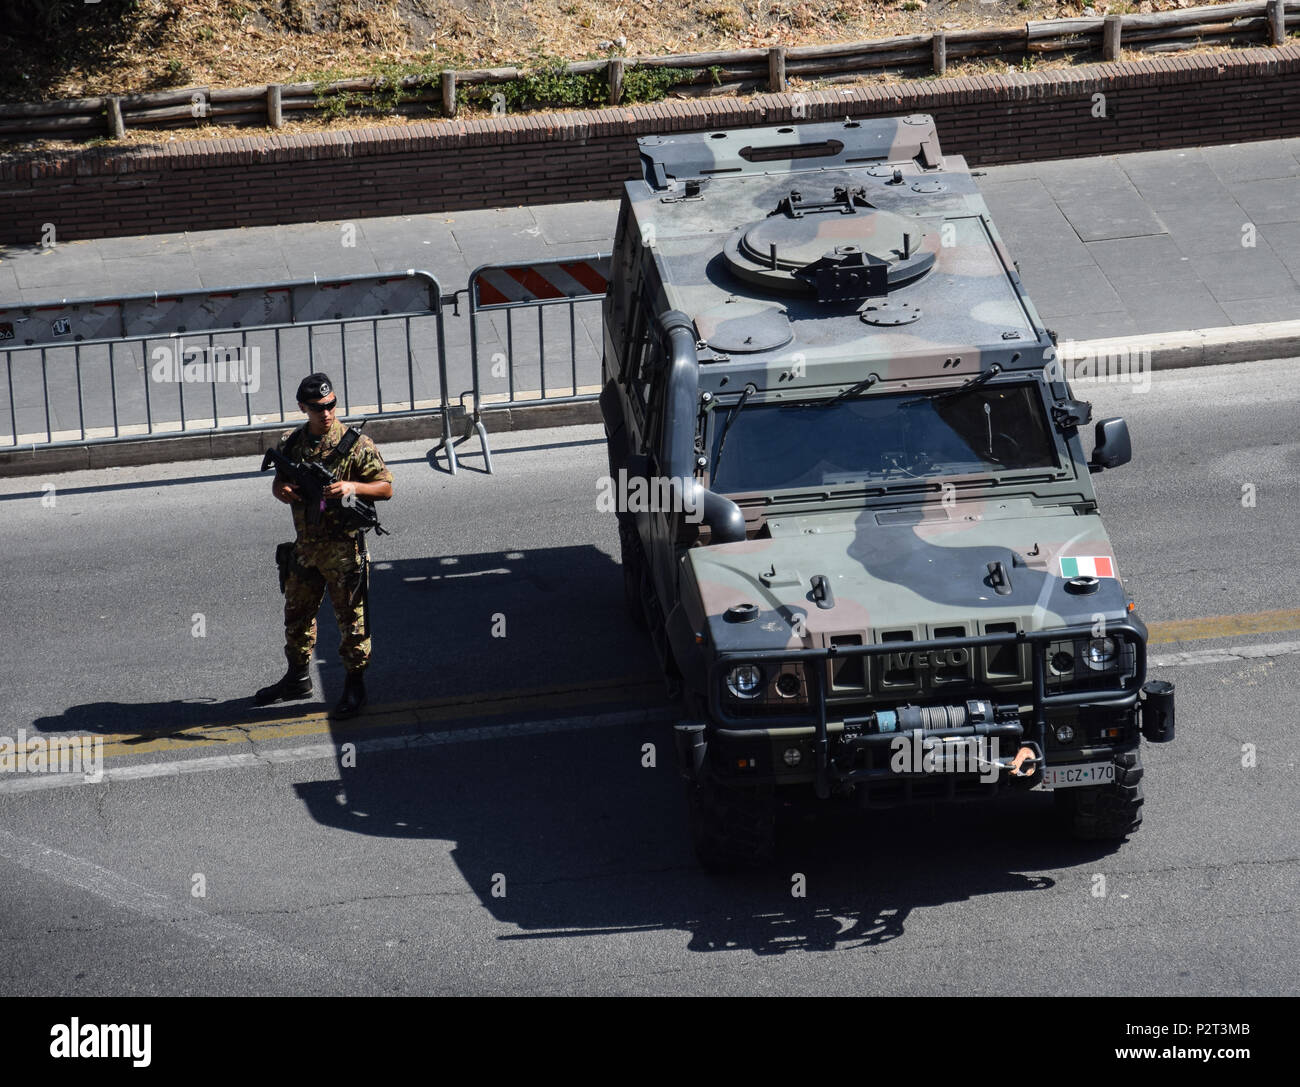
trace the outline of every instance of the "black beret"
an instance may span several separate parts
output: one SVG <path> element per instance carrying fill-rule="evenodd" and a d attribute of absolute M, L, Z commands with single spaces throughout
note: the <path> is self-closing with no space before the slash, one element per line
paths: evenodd
<path fill-rule="evenodd" d="M 330 394 L 333 389 L 332 382 L 326 374 L 317 372 L 310 375 L 301 382 L 297 390 L 297 401 L 304 403 L 312 403 Z"/>

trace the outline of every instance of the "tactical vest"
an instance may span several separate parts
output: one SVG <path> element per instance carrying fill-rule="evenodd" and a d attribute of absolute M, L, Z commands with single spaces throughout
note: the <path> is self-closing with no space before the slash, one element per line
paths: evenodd
<path fill-rule="evenodd" d="M 368 499 L 357 497 L 352 503 L 345 503 L 339 499 L 327 499 L 325 513 L 331 513 L 337 518 L 336 522 L 343 531 L 349 535 L 374 529 L 377 535 L 387 534 L 380 524 L 374 503 Z M 336 478 L 361 436 L 360 430 L 354 427 L 347 427 L 334 450 L 318 462 Z M 285 446 L 285 456 L 294 461 L 303 461 L 307 449 L 308 424 L 303 424 L 290 437 Z"/>

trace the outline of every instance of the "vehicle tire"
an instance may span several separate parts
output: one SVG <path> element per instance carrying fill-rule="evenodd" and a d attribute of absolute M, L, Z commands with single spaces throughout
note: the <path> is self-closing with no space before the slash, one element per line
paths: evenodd
<path fill-rule="evenodd" d="M 639 630 L 648 630 L 648 623 L 644 603 L 644 582 L 646 575 L 644 552 L 634 525 L 620 521 L 619 532 L 625 602 L 630 619 Z"/>
<path fill-rule="evenodd" d="M 1115 755 L 1116 780 L 1112 785 L 1054 790 L 1054 799 L 1057 809 L 1067 821 L 1071 831 L 1076 838 L 1088 840 L 1122 839 L 1137 831 L 1142 823 L 1144 798 L 1141 783 L 1143 772 L 1140 749 Z"/>
<path fill-rule="evenodd" d="M 775 848 L 775 805 L 772 786 L 724 785 L 711 781 L 687 783 L 688 814 L 695 853 L 702 867 L 709 872 L 726 872 L 758 867 L 770 861 Z"/>

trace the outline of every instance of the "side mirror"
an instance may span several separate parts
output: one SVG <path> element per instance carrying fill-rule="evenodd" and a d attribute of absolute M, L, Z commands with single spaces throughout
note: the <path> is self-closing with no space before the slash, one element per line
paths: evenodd
<path fill-rule="evenodd" d="M 1125 421 L 1121 416 L 1100 420 L 1095 426 L 1095 445 L 1093 455 L 1089 465 L 1091 471 L 1095 472 L 1124 465 L 1130 461 L 1132 456 L 1130 435 Z"/>

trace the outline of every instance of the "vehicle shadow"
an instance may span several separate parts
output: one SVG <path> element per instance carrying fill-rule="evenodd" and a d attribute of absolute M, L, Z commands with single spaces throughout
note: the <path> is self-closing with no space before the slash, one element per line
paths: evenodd
<path fill-rule="evenodd" d="M 783 826 L 777 858 L 763 870 L 719 877 L 700 870 L 690 848 L 682 788 L 674 769 L 669 721 L 537 734 L 519 734 L 391 752 L 356 751 L 354 766 L 340 761 L 337 776 L 294 786 L 313 817 L 324 825 L 365 835 L 454 841 L 451 855 L 484 909 L 503 925 L 502 943 L 659 930 L 686 931 L 692 952 L 743 950 L 758 954 L 867 949 L 905 938 L 912 918 L 930 908 L 1013 892 L 1053 890 L 1061 870 L 1093 862 L 1116 849 L 1116 845 L 1070 843 L 1053 824 L 1051 797 L 1023 793 L 991 804 L 962 804 L 871 812 L 824 813 Z M 1088 873 L 1074 874 L 1080 896 L 1088 894 Z M 998 915 L 1022 908 L 1014 903 L 999 904 Z M 653 745 L 653 766 L 647 766 L 647 745 Z"/>

